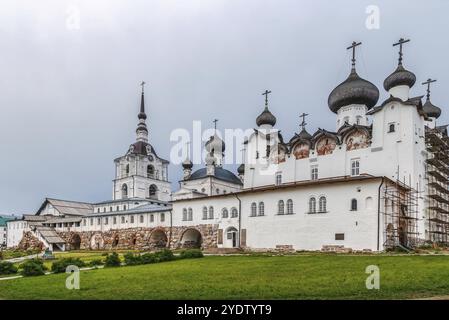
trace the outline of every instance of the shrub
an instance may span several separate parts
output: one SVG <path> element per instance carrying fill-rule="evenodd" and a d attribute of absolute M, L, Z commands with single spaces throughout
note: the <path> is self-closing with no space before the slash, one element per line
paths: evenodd
<path fill-rule="evenodd" d="M 53 262 L 51 267 L 51 271 L 55 273 L 63 273 L 65 272 L 67 267 L 71 265 L 74 265 L 80 268 L 86 266 L 85 262 L 78 258 L 63 258 L 59 260 L 54 262 Z"/>
<path fill-rule="evenodd" d="M 160 251 L 155 253 L 156 258 L 158 258 L 159 262 L 170 261 L 175 259 L 173 252 L 167 249 L 164 249 Z"/>
<path fill-rule="evenodd" d="M 159 258 L 154 254 L 150 253 L 146 253 L 141 256 L 142 262 L 144 264 L 148 264 L 155 263 L 159 262 Z"/>
<path fill-rule="evenodd" d="M 33 276 L 44 275 L 47 269 L 44 265 L 42 260 L 38 259 L 31 259 L 26 261 L 20 265 L 21 273 L 24 276 Z"/>
<path fill-rule="evenodd" d="M 95 260 L 91 260 L 89 263 L 90 268 L 91 267 L 95 267 L 99 266 L 104 265 L 104 262 L 100 259 L 93 259 Z"/>
<path fill-rule="evenodd" d="M 138 265 L 143 263 L 142 256 L 138 254 L 134 254 L 130 252 L 124 255 L 124 260 L 127 266 L 128 265 Z"/>
<path fill-rule="evenodd" d="M 185 250 L 180 252 L 180 258 L 183 259 L 200 258 L 204 257 L 204 256 L 201 250 L 197 249 L 188 249 L 190 250 Z"/>
<path fill-rule="evenodd" d="M 0 275 L 4 275 L 13 274 L 17 273 L 18 270 L 16 266 L 13 265 L 15 264 L 8 262 L 0 262 Z"/>
<path fill-rule="evenodd" d="M 116 267 L 121 265 L 121 262 L 119 257 L 117 253 L 115 252 L 112 253 L 107 255 L 105 262 L 105 267 Z"/>

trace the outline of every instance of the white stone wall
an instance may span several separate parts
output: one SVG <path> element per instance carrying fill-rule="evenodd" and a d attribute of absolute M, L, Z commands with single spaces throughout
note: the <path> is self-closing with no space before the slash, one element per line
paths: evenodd
<path fill-rule="evenodd" d="M 7 244 L 7 227 L 6 225 L 4 226 L 0 226 L 0 246 L 6 246 Z"/>
<path fill-rule="evenodd" d="M 23 220 L 16 220 L 12 221 L 8 221 L 7 224 L 7 246 L 8 248 L 17 246 L 22 238 L 24 232 L 30 231 L 30 229 L 27 222 Z"/>

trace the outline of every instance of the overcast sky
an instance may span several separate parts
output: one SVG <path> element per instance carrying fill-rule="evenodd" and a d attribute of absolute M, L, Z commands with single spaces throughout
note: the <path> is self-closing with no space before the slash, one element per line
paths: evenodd
<path fill-rule="evenodd" d="M 351 58 L 345 49 L 354 39 L 364 43 L 358 54 L 358 71 L 361 76 L 377 85 L 381 92 L 381 100 L 387 98 L 381 82 L 397 65 L 397 50 L 391 44 L 403 36 L 412 40 L 404 49 L 404 65 L 417 75 L 418 82 L 413 89 L 413 95 L 425 94 L 421 82 L 429 77 L 439 79 L 433 90 L 432 101 L 443 109 L 440 124 L 449 122 L 449 116 L 446 109 L 449 68 L 448 58 L 449 0 L 416 1 L 405 0 L 371 1 L 234 0 L 88 0 L 84 1 L 2 0 L 0 8 L 0 143 L 1 147 L 0 184 L 0 213 L 15 214 L 34 213 L 45 197 L 51 197 L 92 202 L 110 199 L 114 172 L 113 159 L 124 154 L 135 138 L 141 79 L 147 82 L 147 109 L 150 140 L 160 156 L 168 158 L 173 143 L 169 142 L 170 132 L 177 128 L 192 129 L 192 120 L 201 120 L 204 127 L 211 126 L 214 118 L 219 118 L 218 128 L 246 128 L 255 126 L 255 119 L 263 107 L 262 91 L 271 89 L 270 107 L 278 120 L 277 125 L 287 141 L 297 131 L 300 112 L 309 113 L 308 131 L 312 133 L 319 127 L 335 130 L 335 115 L 328 110 L 327 98 L 331 90 L 347 77 Z M 366 7 L 375 4 L 380 8 L 380 29 L 368 29 Z M 181 168 L 171 165 L 169 176 L 175 188 L 181 176 Z"/>

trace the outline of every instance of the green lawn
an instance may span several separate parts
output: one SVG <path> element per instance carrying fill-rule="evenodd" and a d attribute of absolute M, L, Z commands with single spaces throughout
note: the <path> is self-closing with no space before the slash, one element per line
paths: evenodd
<path fill-rule="evenodd" d="M 340 299 L 385 299 L 396 298 L 400 299 L 449 295 L 449 256 L 389 256 L 315 255 L 298 255 L 294 256 L 211 256 L 200 259 L 181 260 L 155 264 L 86 271 L 81 272 L 81 290 L 69 290 L 65 288 L 66 274 L 61 274 L 0 281 L 0 299 Z M 365 285 L 365 268 L 369 265 L 378 265 L 381 273 L 380 290 L 366 290 Z"/>

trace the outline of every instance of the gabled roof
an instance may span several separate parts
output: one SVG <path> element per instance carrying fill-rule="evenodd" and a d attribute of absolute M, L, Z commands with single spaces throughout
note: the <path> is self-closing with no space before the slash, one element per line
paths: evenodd
<path fill-rule="evenodd" d="M 44 202 L 39 209 L 36 214 L 39 216 L 41 212 L 47 205 L 47 204 L 51 204 L 61 215 L 69 215 L 82 216 L 92 212 L 93 210 L 93 205 L 89 203 L 73 201 L 62 200 L 49 198 L 46 198 Z"/>
<path fill-rule="evenodd" d="M 383 102 L 380 106 L 377 106 L 367 112 L 367 115 L 372 115 L 383 109 L 383 107 L 387 104 L 391 102 L 398 102 L 403 104 L 408 105 L 416 106 L 419 113 L 422 114 L 422 98 L 425 96 L 420 96 L 409 98 L 408 100 L 404 101 L 401 99 L 390 95 L 390 97 Z"/>

